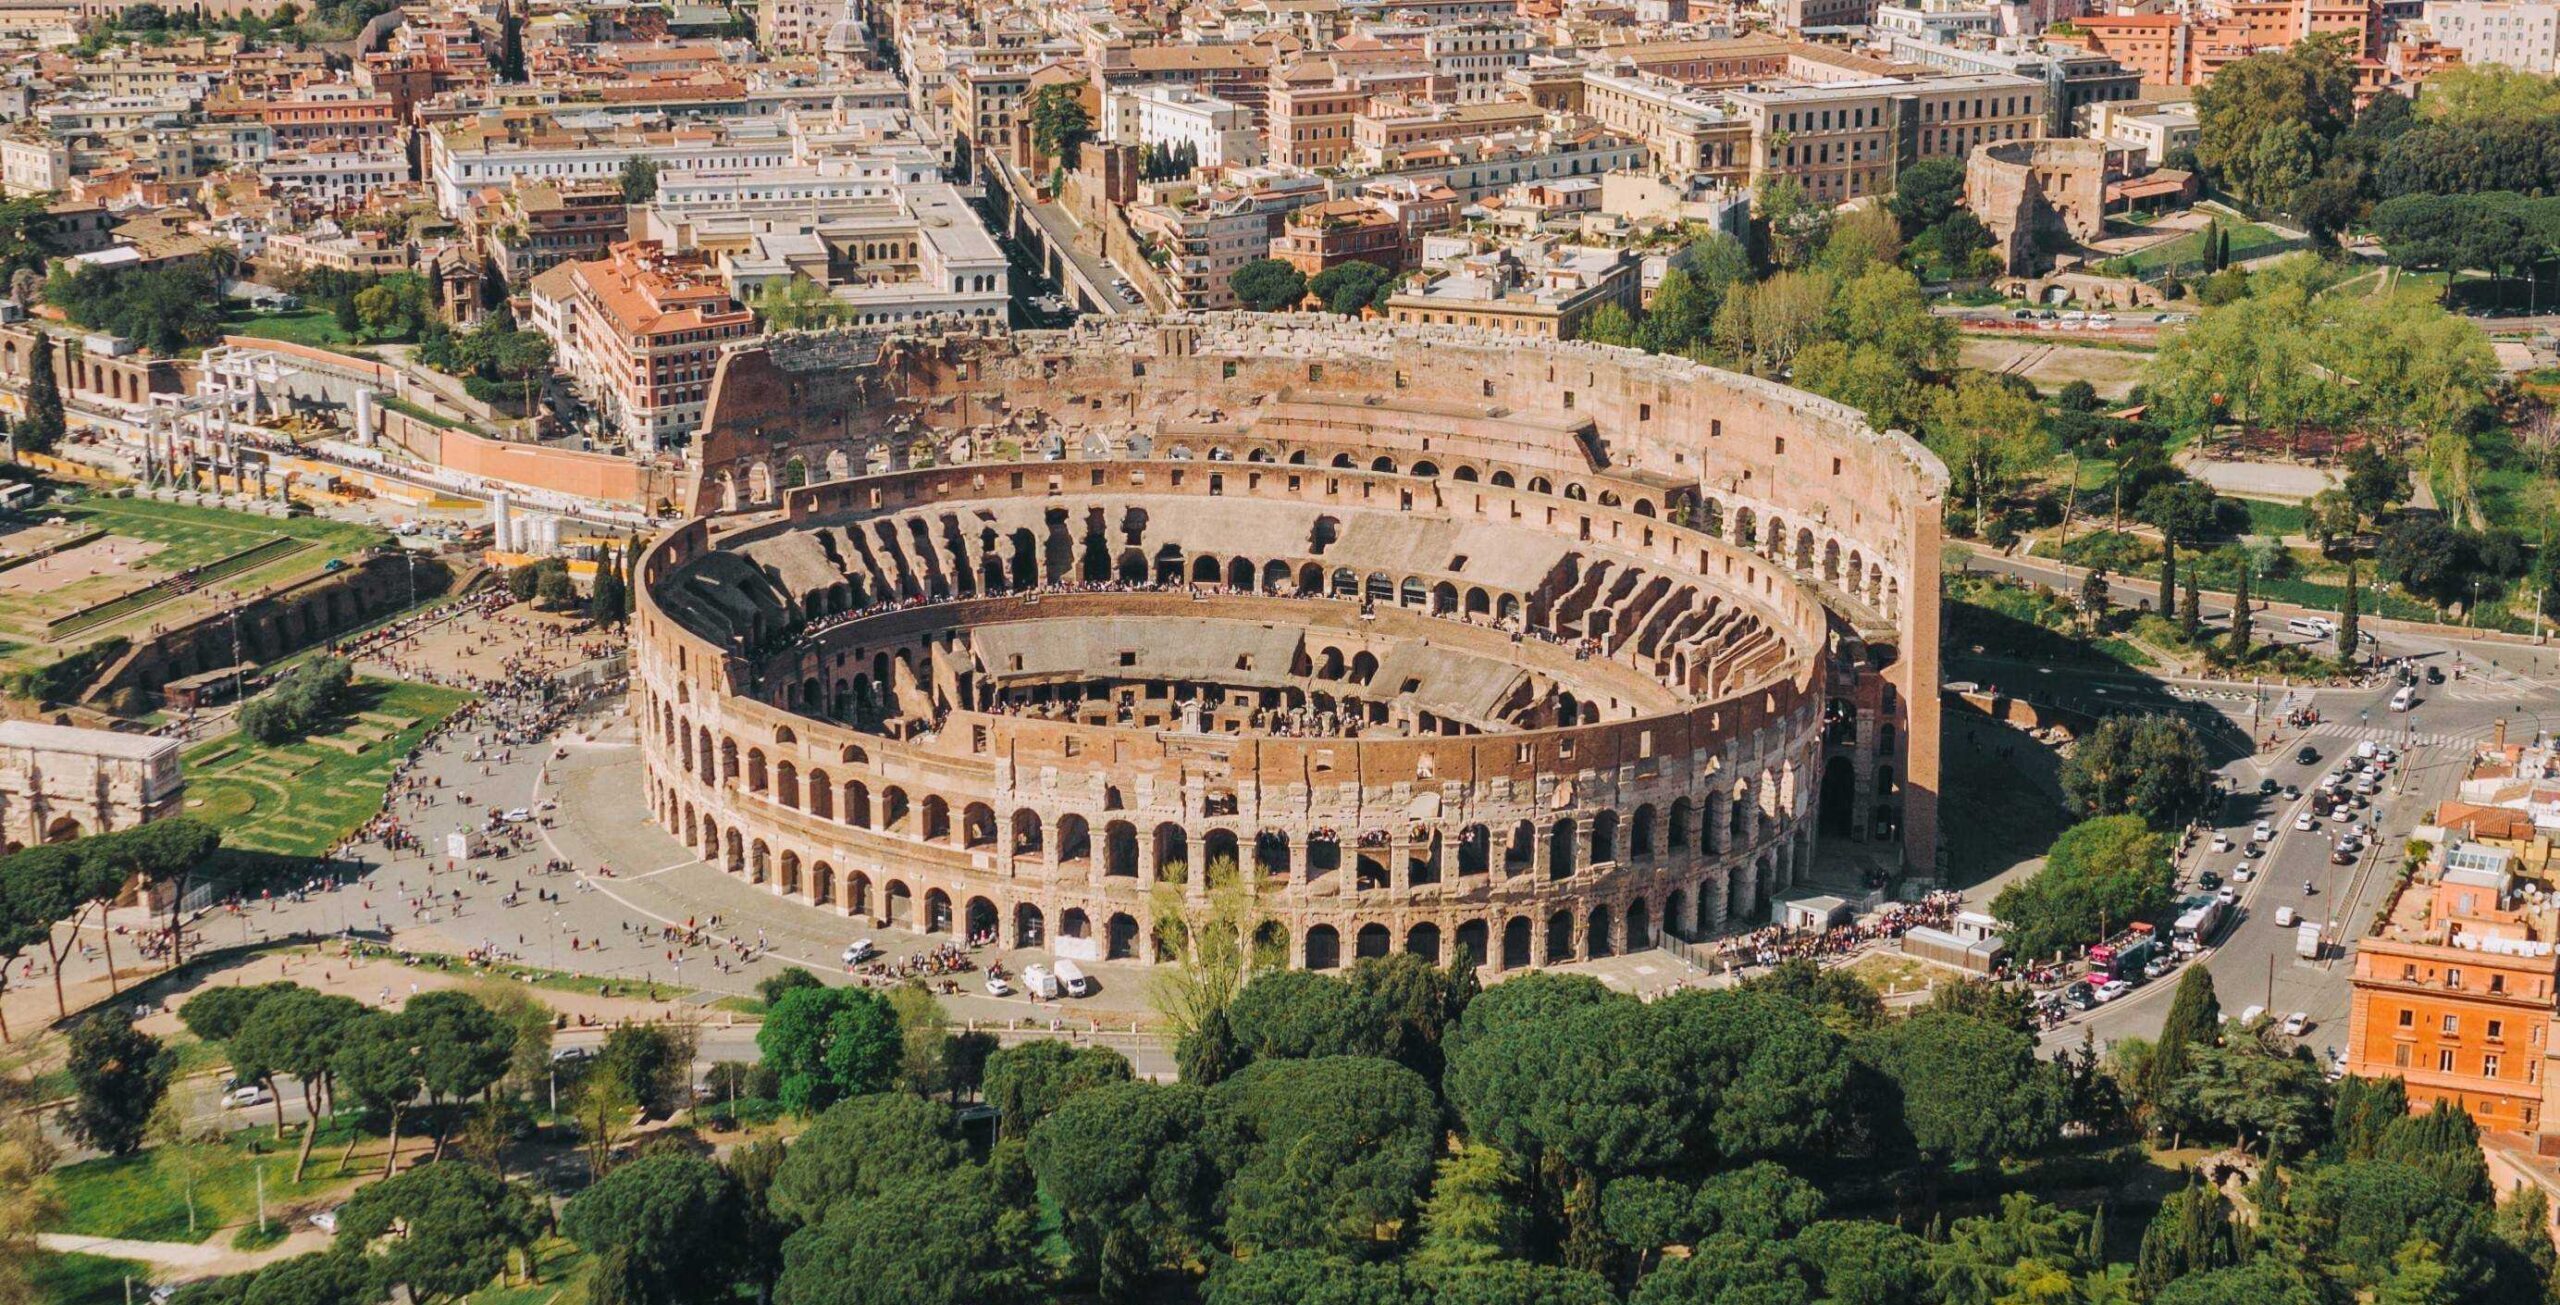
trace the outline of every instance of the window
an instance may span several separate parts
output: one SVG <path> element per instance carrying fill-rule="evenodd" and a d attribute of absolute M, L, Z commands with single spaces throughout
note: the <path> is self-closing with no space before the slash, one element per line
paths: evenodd
<path fill-rule="evenodd" d="M 2483 1076 L 2494 1078 L 2499 1076 L 2501 1060 L 2497 1054 L 2492 1053 L 2484 1055 L 2482 1067 Z"/>
<path fill-rule="evenodd" d="M 2458 968 L 2448 968 L 2445 973 L 2446 987 L 2457 989 L 2463 987 L 2462 971 Z"/>
<path fill-rule="evenodd" d="M 2414 1027 L 2414 1010 L 2408 1009 L 2403 1009 L 2398 1012 L 2397 1024 L 2400 1028 L 2410 1028 Z"/>
<path fill-rule="evenodd" d="M 2451 1036 L 2458 1033 L 2458 1017 L 2453 1014 L 2445 1014 L 2441 1019 L 2441 1031 L 2444 1035 Z"/>
<path fill-rule="evenodd" d="M 2439 1050 L 2438 1057 L 2438 1072 L 2450 1073 L 2454 1071 L 2454 1051 L 2450 1049 Z"/>
<path fill-rule="evenodd" d="M 1134 667 L 1137 663 L 1137 653 L 1132 650 L 1123 650 L 1118 653 L 1118 665 L 1122 667 Z"/>

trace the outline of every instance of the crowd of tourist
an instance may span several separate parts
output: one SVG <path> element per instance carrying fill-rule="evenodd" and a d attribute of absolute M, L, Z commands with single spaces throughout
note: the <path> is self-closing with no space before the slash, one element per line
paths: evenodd
<path fill-rule="evenodd" d="M 1825 960 L 1850 955 L 1900 938 L 1914 927 L 1946 927 L 1961 907 L 1961 894 L 1935 890 L 1917 902 L 1893 903 L 1866 917 L 1817 929 L 1792 928 L 1780 923 L 1718 941 L 1717 958 L 1730 969 L 1756 964 L 1767 968 L 1794 959 Z"/>

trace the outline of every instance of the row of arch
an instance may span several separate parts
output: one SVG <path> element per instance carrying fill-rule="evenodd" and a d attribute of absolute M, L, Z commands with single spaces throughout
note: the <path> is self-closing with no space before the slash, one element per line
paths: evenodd
<path fill-rule="evenodd" d="M 725 871 L 750 883 L 875 925 L 926 934 L 995 938 L 1008 948 L 1060 948 L 1059 939 L 1092 942 L 1092 955 L 1109 960 L 1163 961 L 1180 942 L 1157 935 L 1149 921 L 1151 908 L 1112 910 L 1111 904 L 1051 904 L 1017 899 L 1008 909 L 991 892 L 954 891 L 907 874 L 838 868 L 823 858 L 805 859 L 687 805 L 680 816 L 688 844 Z M 1475 960 L 1504 970 L 1610 956 L 1655 947 L 1665 933 L 1687 940 L 1760 923 L 1771 900 L 1799 879 L 1809 842 L 1800 834 L 1757 854 L 1656 892 L 1636 892 L 1593 903 L 1549 904 L 1534 911 L 1510 909 L 1404 923 L 1401 948 L 1441 962 L 1444 944 L 1465 949 Z M 1319 970 L 1398 949 L 1395 929 L 1383 921 L 1343 925 L 1319 921 L 1291 937 L 1291 964 Z"/>
<path fill-rule="evenodd" d="M 1880 561 L 1869 561 L 1854 541 L 1844 549 L 1842 538 L 1826 534 L 1818 539 L 1812 528 L 1798 525 L 1790 536 L 1788 523 L 1772 512 L 1763 522 L 1757 510 L 1746 505 L 1731 512 L 1728 533 L 1728 514 L 1720 499 L 1704 499 L 1696 525 L 1706 534 L 1735 543 L 1804 578 L 1816 577 L 1890 619 L 1900 619 L 1900 578 L 1887 572 Z"/>

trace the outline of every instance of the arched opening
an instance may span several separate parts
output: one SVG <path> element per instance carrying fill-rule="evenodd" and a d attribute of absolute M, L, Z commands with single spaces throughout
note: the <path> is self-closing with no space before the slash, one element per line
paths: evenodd
<path fill-rule="evenodd" d="M 1665 933 L 1685 941 L 1694 935 L 1689 916 L 1688 898 L 1685 890 L 1675 888 L 1667 895 L 1661 927 Z"/>
<path fill-rule="evenodd" d="M 881 918 L 884 926 L 900 928 L 913 927 L 914 915 L 911 889 L 901 881 L 890 880 L 882 888 L 883 905 Z"/>
<path fill-rule="evenodd" d="M 1044 917 L 1040 908 L 1034 904 L 1024 903 L 1017 906 L 1015 913 L 1015 937 L 1012 945 L 1018 948 L 1034 948 L 1044 946 L 1046 942 Z"/>
<path fill-rule="evenodd" d="M 1819 826 L 1824 836 L 1847 837 L 1852 834 L 1856 819 L 1854 807 L 1855 795 L 1855 780 L 1853 767 L 1848 757 L 1836 756 L 1826 761 L 1821 788 Z"/>
<path fill-rule="evenodd" d="M 921 836 L 924 841 L 935 843 L 948 843 L 951 839 L 951 817 L 947 800 L 938 795 L 928 795 L 922 803 L 922 827 Z"/>
<path fill-rule="evenodd" d="M 953 922 L 952 902 L 948 894 L 939 888 L 929 889 L 925 899 L 924 932 L 931 934 L 947 934 L 952 932 Z"/>
<path fill-rule="evenodd" d="M 1071 907 L 1061 912 L 1060 925 L 1061 937 L 1076 940 L 1088 939 L 1091 933 L 1089 917 L 1083 909 Z"/>
<path fill-rule="evenodd" d="M 1238 835 L 1232 830 L 1212 829 L 1203 836 L 1202 859 L 1203 872 L 1209 875 L 1212 884 L 1233 878 L 1241 863 Z"/>
<path fill-rule="evenodd" d="M 1360 928 L 1355 936 L 1355 958 L 1382 958 L 1388 955 L 1392 949 L 1392 934 L 1386 925 L 1378 923 L 1371 923 Z"/>
<path fill-rule="evenodd" d="M 1132 959 L 1136 957 L 1139 933 L 1139 926 L 1135 918 L 1125 913 L 1114 913 L 1106 923 L 1106 959 L 1115 960 Z"/>
<path fill-rule="evenodd" d="M 1266 878 L 1280 878 L 1289 875 L 1291 855 L 1287 835 L 1277 831 L 1265 830 L 1257 834 L 1255 848 L 1255 870 Z"/>
<path fill-rule="evenodd" d="M 1085 865 L 1089 863 L 1091 851 L 1089 824 L 1082 815 L 1069 814 L 1061 817 L 1058 827 L 1057 858 L 1061 867 Z"/>
<path fill-rule="evenodd" d="M 1574 960 L 1573 936 L 1574 920 L 1570 911 L 1560 910 L 1553 913 L 1547 922 L 1544 961 L 1550 965 Z"/>
<path fill-rule="evenodd" d="M 1527 967 L 1534 963 L 1533 946 L 1533 924 L 1527 916 L 1514 916 L 1505 923 L 1501 964 L 1505 970 Z"/>
<path fill-rule="evenodd" d="M 1156 828 L 1153 835 L 1155 881 L 1161 883 L 1188 883 L 1189 877 L 1188 834 L 1181 825 L 1171 822 L 1162 822 Z"/>
<path fill-rule="evenodd" d="M 1549 878 L 1559 880 L 1569 878 L 1574 872 L 1577 852 L 1578 830 L 1575 820 L 1569 816 L 1554 821 L 1549 833 Z"/>
<path fill-rule="evenodd" d="M 966 904 L 964 919 L 964 939 L 971 945 L 997 943 L 1001 916 L 994 904 L 984 897 L 972 897 Z"/>
<path fill-rule="evenodd" d="M 1317 925 L 1307 931 L 1304 946 L 1304 967 L 1311 970 L 1328 970 L 1338 967 L 1340 963 L 1338 931 L 1332 925 Z"/>
<path fill-rule="evenodd" d="M 1619 819 L 1615 811 L 1604 810 L 1593 816 L 1592 825 L 1590 858 L 1593 865 L 1611 864 L 1619 859 L 1617 838 Z"/>
<path fill-rule="evenodd" d="M 1589 917 L 1589 926 L 1586 932 L 1585 953 L 1589 958 L 1596 959 L 1604 958 L 1615 954 L 1611 911 L 1606 905 L 1592 907 Z"/>
<path fill-rule="evenodd" d="M 1138 874 L 1138 846 L 1137 833 L 1133 824 L 1125 821 L 1112 821 L 1106 827 L 1106 876 L 1136 878 Z"/>
<path fill-rule="evenodd" d="M 1413 925 L 1407 932 L 1405 950 L 1435 965 L 1440 962 L 1442 946 L 1441 933 L 1437 924 L 1426 922 Z"/>
<path fill-rule="evenodd" d="M 1632 952 L 1645 949 L 1654 945 L 1650 908 L 1644 900 L 1639 899 L 1630 903 L 1627 909 L 1625 925 L 1626 934 L 1625 941 L 1626 949 Z"/>
<path fill-rule="evenodd" d="M 1455 932 L 1454 937 L 1459 956 L 1469 968 L 1482 967 L 1489 960 L 1489 925 L 1483 920 L 1473 920 L 1460 923 Z"/>
<path fill-rule="evenodd" d="M 1038 856 L 1043 849 L 1044 825 L 1037 811 L 1029 808 L 1018 808 L 1011 818 L 1011 851 L 1014 856 Z"/>

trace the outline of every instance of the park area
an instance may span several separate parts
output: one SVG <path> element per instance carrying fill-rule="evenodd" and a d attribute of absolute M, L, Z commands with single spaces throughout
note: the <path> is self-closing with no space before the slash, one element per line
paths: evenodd
<path fill-rule="evenodd" d="M 244 591 L 315 571 L 357 555 L 382 540 L 380 532 L 364 526 L 307 518 L 281 518 L 139 499 L 88 497 L 35 513 L 28 522 L 0 534 L 0 656 L 23 662 L 40 653 L 49 657 L 92 637 L 129 632 L 148 623 L 167 625 L 187 607 L 183 600 L 214 585 Z"/>
<path fill-rule="evenodd" d="M 200 745 L 185 754 L 188 812 L 222 830 L 226 854 L 257 853 L 296 858 L 322 855 L 378 812 L 394 766 L 440 722 L 470 700 L 465 692 L 412 683 L 369 679 L 357 681 L 333 729 L 281 746 L 263 746 L 235 733 Z"/>

